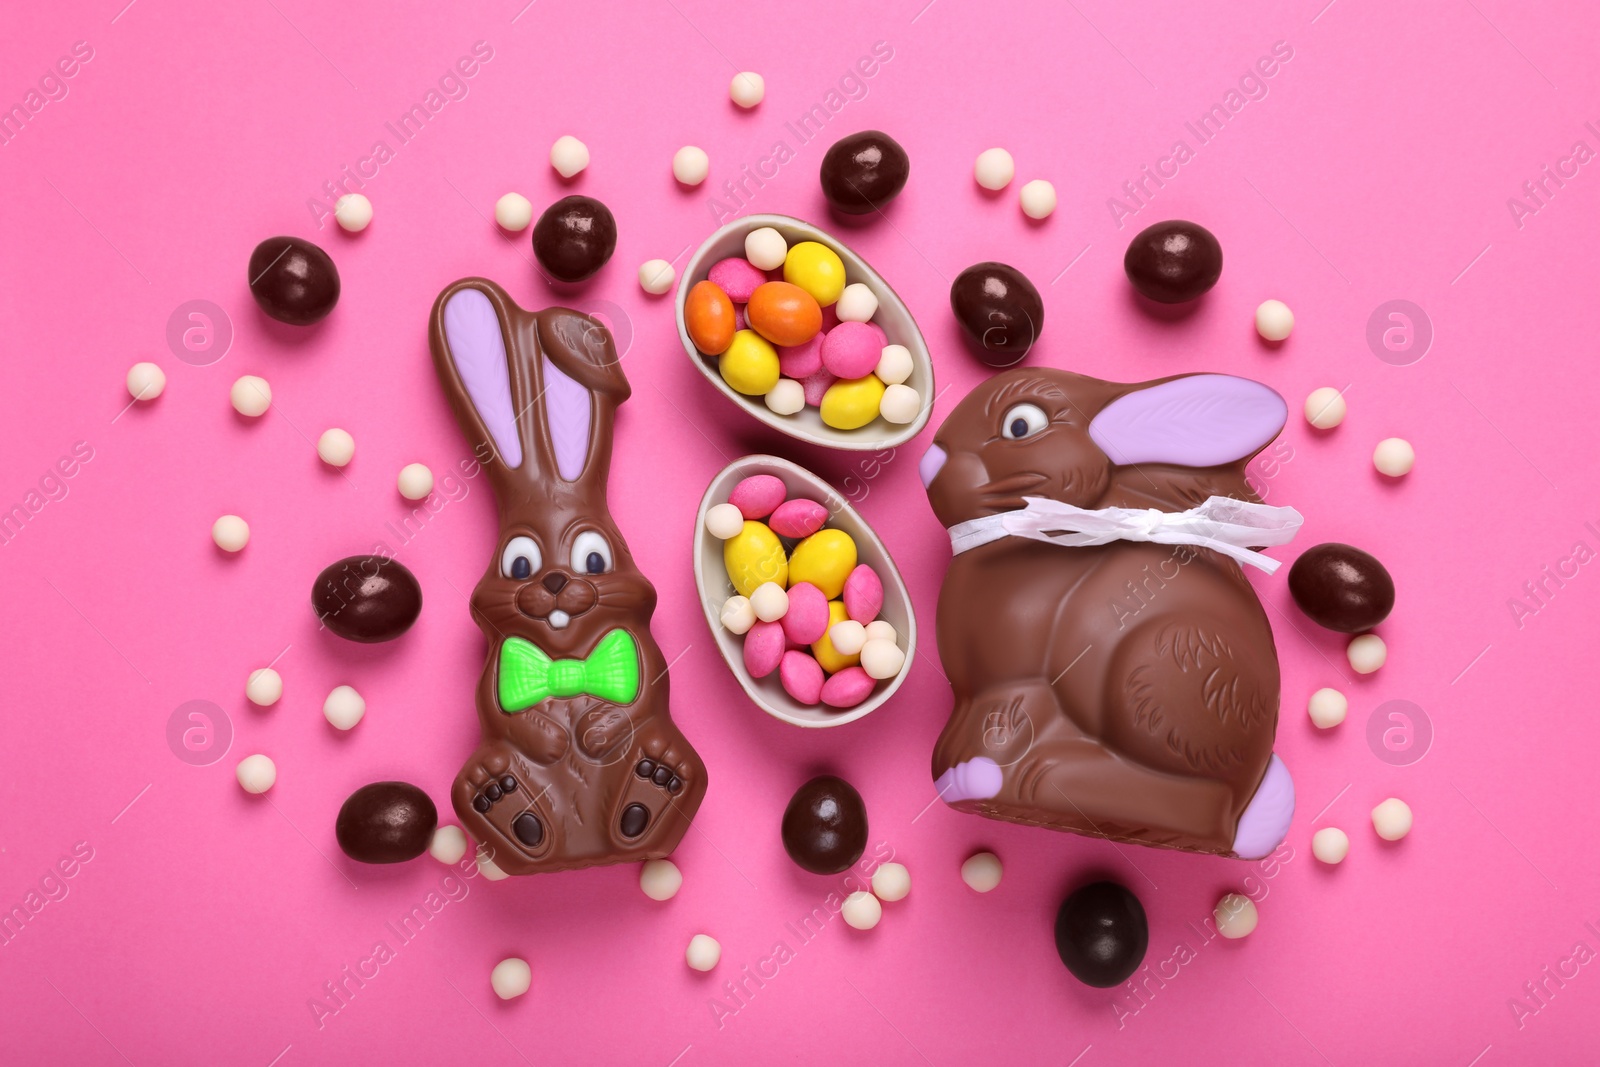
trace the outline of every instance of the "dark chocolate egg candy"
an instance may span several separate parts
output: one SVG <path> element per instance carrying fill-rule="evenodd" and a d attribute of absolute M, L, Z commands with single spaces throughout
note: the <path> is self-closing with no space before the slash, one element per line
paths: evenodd
<path fill-rule="evenodd" d="M 1120 884 L 1104 881 L 1082 887 L 1068 896 L 1059 909 L 1054 930 L 1056 946 L 1063 963 L 1076 978 L 1087 985 L 1104 988 L 1122 984 L 1139 966 L 1147 951 L 1149 932 L 1144 910 L 1136 895 Z"/>
<path fill-rule="evenodd" d="M 1002 368 L 1014 365 L 1026 356 L 1042 330 L 1044 312 L 1040 293 L 1021 272 L 1006 264 L 991 261 L 976 264 L 961 272 L 951 286 L 950 299 L 953 312 L 977 357 L 991 367 Z"/>
<path fill-rule="evenodd" d="M 571 283 L 588 279 L 608 262 L 616 248 L 617 230 L 614 216 L 603 203 L 591 197 L 580 195 L 570 195 L 559 200 L 544 211 L 533 227 L 532 244 L 536 258 L 545 271 L 560 281 Z"/>
<path fill-rule="evenodd" d="M 1152 225 L 1135 236 L 1129 245 L 1124 258 L 1125 272 L 1136 290 L 1150 300 L 1166 304 L 1183 303 L 1197 298 L 1212 288 L 1220 276 L 1223 263 L 1222 249 L 1214 235 L 1203 226 L 1184 220 L 1170 220 Z"/>
<path fill-rule="evenodd" d="M 1297 558 L 1289 570 L 1288 584 L 1291 595 L 1301 610 L 1317 624 L 1331 630 L 1347 633 L 1360 633 L 1375 627 L 1389 615 L 1394 605 L 1395 591 L 1392 579 L 1384 566 L 1373 555 L 1347 544 L 1323 543 L 1308 549 Z"/>
<path fill-rule="evenodd" d="M 431 799 L 418 787 L 405 782 L 385 781 L 363 786 L 348 797 L 340 809 L 336 823 L 336 838 L 345 855 L 360 862 L 377 864 L 403 862 L 420 856 L 427 848 L 437 823 L 437 810 Z"/>
<path fill-rule="evenodd" d="M 818 874 L 837 874 L 850 868 L 863 854 L 867 840 L 867 815 L 861 795 L 849 783 L 835 776 L 819 776 L 808 781 L 798 789 L 786 808 L 781 825 L 782 842 L 791 859 L 804 870 Z"/>
<path fill-rule="evenodd" d="M 868 130 L 847 136 L 834 143 L 823 157 L 820 172 L 821 188 L 831 207 L 844 214 L 861 215 L 880 209 L 901 192 L 909 177 L 909 158 L 904 148 L 888 134 L 875 130 Z"/>
<path fill-rule="evenodd" d="M 296 237 L 280 236 L 267 239 L 256 246 L 249 259 L 247 279 L 252 296 L 263 311 L 272 318 L 292 325 L 305 326 L 319 321 L 331 312 L 339 297 L 341 288 L 338 272 L 330 257 L 317 245 Z"/>
<path fill-rule="evenodd" d="M 381 555 L 347 557 L 328 566 L 317 577 L 312 592 L 312 605 L 319 619 L 337 636 L 363 643 L 376 643 L 394 639 L 409 629 L 420 613 L 422 602 L 420 587 L 414 575 L 399 562 Z"/>

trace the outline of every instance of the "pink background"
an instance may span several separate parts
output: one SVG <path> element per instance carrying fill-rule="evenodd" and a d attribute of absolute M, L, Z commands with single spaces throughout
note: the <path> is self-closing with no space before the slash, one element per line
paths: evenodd
<path fill-rule="evenodd" d="M 0 951 L 5 1060 L 93 1064 L 420 1062 L 1134 1064 L 1168 1053 L 1194 1063 L 1555 1063 L 1595 1058 L 1600 967 L 1565 963 L 1579 942 L 1600 950 L 1593 685 L 1600 565 L 1565 563 L 1577 541 L 1600 550 L 1593 328 L 1599 179 L 1591 162 L 1518 227 L 1506 201 L 1581 140 L 1600 149 L 1600 18 L 1576 4 L 1290 2 L 1015 5 L 957 0 L 777 5 L 680 0 L 348 4 L 101 0 L 12 7 L 0 42 L 0 103 L 11 104 L 80 40 L 94 56 L 0 153 L 7 387 L 0 391 L 0 506 L 20 504 L 81 440 L 93 455 L 0 551 L 7 715 L 0 760 L 0 908 L 19 907 L 75 845 L 92 856 Z M 1348 387 L 1348 420 L 1320 436 L 1294 414 L 1261 484 L 1308 517 L 1298 546 L 1348 539 L 1384 559 L 1400 587 L 1383 671 L 1355 678 L 1336 639 L 1299 616 L 1279 579 L 1254 578 L 1276 627 L 1285 677 L 1279 745 L 1301 797 L 1288 846 L 1268 865 L 1159 853 L 982 821 L 930 804 L 929 752 L 950 703 L 933 648 L 933 610 L 948 549 L 914 475 L 922 440 L 873 468 L 766 433 L 712 391 L 677 346 L 669 299 L 643 296 L 633 274 L 644 259 L 683 257 L 713 229 L 712 188 L 786 141 L 795 156 L 748 204 L 829 224 L 815 178 L 826 142 L 869 126 L 889 130 L 910 150 L 913 177 L 885 220 L 843 231 L 921 316 L 942 384 L 933 426 L 985 372 L 960 347 L 946 306 L 949 280 L 972 261 L 1003 258 L 1035 279 L 1048 311 L 1036 362 L 1129 381 L 1202 368 L 1258 377 L 1299 405 L 1315 386 Z M 677 856 L 686 884 L 669 904 L 645 899 L 632 866 L 496 883 L 473 876 L 409 944 L 387 928 L 452 874 L 430 859 L 382 870 L 347 862 L 332 838 L 335 810 L 360 783 L 397 776 L 423 785 L 440 805 L 477 732 L 469 696 L 483 650 L 464 603 L 495 534 L 486 485 L 467 481 L 405 542 L 395 472 L 415 460 L 443 474 L 466 453 L 427 363 L 424 316 L 441 287 L 469 272 L 496 278 L 527 306 L 555 301 L 532 270 L 526 238 L 504 239 L 487 220 L 500 193 L 519 189 L 541 208 L 564 191 L 545 158 L 563 132 L 587 141 L 594 162 L 572 185 L 609 203 L 622 232 L 614 261 L 575 302 L 617 321 L 635 397 L 621 412 L 612 506 L 660 600 L 654 631 L 673 667 L 676 716 L 710 765 L 711 792 Z M 845 730 L 804 733 L 755 712 L 719 661 L 695 599 L 688 547 L 701 488 L 730 457 L 767 449 L 800 460 L 857 497 L 910 582 L 926 638 L 911 679 L 889 705 Z M 806 944 L 786 929 L 846 882 L 801 874 L 780 851 L 776 822 L 793 787 L 824 768 L 854 781 L 871 810 L 871 856 L 894 852 L 915 886 L 868 934 L 833 919 Z M 1147 999 L 1079 986 L 1057 962 L 1049 927 L 1064 892 L 1097 874 L 1121 879 L 1141 896 L 1152 926 Z M 321 565 L 383 542 L 417 573 L 427 606 L 413 632 L 390 646 L 356 649 L 316 630 L 306 595 Z M 1168 322 L 1132 301 L 1119 260 L 1134 230 L 1171 216 L 1203 221 L 1227 251 L 1222 282 L 1192 314 Z M 263 319 L 244 286 L 250 247 L 276 232 L 314 238 L 338 261 L 345 293 L 324 326 L 299 333 Z M 1254 99 L 1120 230 L 1105 202 L 1176 139 L 1280 40 L 1294 51 Z M 382 137 L 396 153 L 366 186 L 377 220 L 357 237 L 318 224 L 305 202 Z M 232 320 L 232 349 L 204 368 L 177 360 L 165 339 L 169 314 L 193 299 L 214 300 Z M 1367 317 L 1397 297 L 1425 308 L 1436 337 L 1420 362 L 1394 367 L 1368 349 Z M 215 701 L 232 723 L 231 750 L 196 768 L 168 750 L 168 716 L 190 699 Z M 1367 719 L 1391 698 L 1419 704 L 1435 732 L 1425 759 L 1393 766 L 1368 747 Z M 384 130 L 480 39 L 494 55 L 409 145 Z M 811 144 L 785 129 L 881 40 L 893 53 Z M 382 939 L 395 957 L 320 1026 L 309 1002 Z M 719 1024 L 709 1002 L 782 939 L 795 956 Z M 1259 898 L 1261 927 L 1239 944 L 1197 933 L 1228 890 Z M 1017 156 L 1018 185 L 989 198 L 970 179 L 975 154 L 998 143 Z M 1389 794 L 1412 804 L 1417 828 L 1397 846 L 1375 839 L 1367 811 Z M 1286 300 L 1299 326 L 1277 351 L 1255 339 L 1251 310 L 1267 296 Z M 1373 444 L 1396 433 L 1416 443 L 1417 471 L 1395 484 L 1372 472 Z M 340 682 L 366 695 L 368 718 L 346 736 L 323 721 L 321 699 Z M 229 409 L 228 385 L 246 372 L 271 381 L 274 409 L 253 423 Z M 145 358 L 166 368 L 166 395 L 125 413 L 124 371 Z M 1006 880 L 987 897 L 964 888 L 956 869 L 978 847 L 1002 856 Z M 1350 720 L 1319 734 L 1302 709 L 1323 684 L 1349 692 Z M 320 465 L 311 442 L 333 424 L 353 432 L 358 456 L 343 475 Z M 1020 216 L 1015 189 L 1035 176 L 1055 182 L 1061 207 L 1041 225 Z M 280 780 L 264 798 L 241 793 L 232 767 L 257 750 L 276 759 Z M 531 961 L 532 992 L 502 1004 L 487 975 L 508 954 Z M 1520 626 L 1507 604 L 1548 565 L 1570 575 Z M 713 184 L 678 189 L 668 161 L 687 142 L 710 152 Z M 267 711 L 244 701 L 246 673 L 275 659 L 287 693 Z M 238 558 L 214 550 L 208 526 L 227 511 L 247 517 L 254 539 Z M 1346 828 L 1352 855 L 1336 869 L 1310 858 L 1309 835 L 1322 824 Z M 684 968 L 683 946 L 701 930 L 722 941 L 722 965 L 708 976 Z M 744 114 L 726 99 L 735 69 L 765 74 L 766 103 Z M 1514 1013 L 1527 981 L 1549 991 Z"/>

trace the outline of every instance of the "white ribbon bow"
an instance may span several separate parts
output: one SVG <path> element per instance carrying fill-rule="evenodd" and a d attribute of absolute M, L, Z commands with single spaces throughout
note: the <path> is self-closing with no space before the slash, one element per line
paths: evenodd
<path fill-rule="evenodd" d="M 1180 512 L 1118 507 L 1084 509 L 1048 498 L 1025 497 L 1026 508 L 969 520 L 948 528 L 955 555 L 1010 535 L 1071 547 L 1095 546 L 1122 540 L 1205 547 L 1272 575 L 1282 564 L 1249 546 L 1288 544 L 1304 521 L 1297 509 L 1212 495 L 1199 506 Z"/>

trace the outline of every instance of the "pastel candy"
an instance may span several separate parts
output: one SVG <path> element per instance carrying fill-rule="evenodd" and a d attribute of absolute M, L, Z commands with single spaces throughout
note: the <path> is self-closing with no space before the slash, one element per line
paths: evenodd
<path fill-rule="evenodd" d="M 775 622 L 756 622 L 746 634 L 743 647 L 743 655 L 746 669 L 753 678 L 764 678 L 778 668 L 786 649 L 782 624 Z"/>
<path fill-rule="evenodd" d="M 862 702 L 872 691 L 876 683 L 861 666 L 850 666 L 829 677 L 822 687 L 820 695 L 823 703 L 831 707 L 840 708 L 850 708 Z"/>
<path fill-rule="evenodd" d="M 799 645 L 809 645 L 820 640 L 829 626 L 829 614 L 828 599 L 818 587 L 808 582 L 800 582 L 788 589 L 788 608 L 781 621 L 784 631 L 790 642 Z"/>
<path fill-rule="evenodd" d="M 730 493 L 728 502 L 734 504 L 746 519 L 760 519 L 770 514 L 785 501 L 787 490 L 782 480 L 772 475 L 753 475 L 740 481 Z"/>
<path fill-rule="evenodd" d="M 876 619 L 883 603 L 884 593 L 881 581 L 870 565 L 860 564 L 848 576 L 843 587 L 843 600 L 850 618 L 864 625 Z"/>
<path fill-rule="evenodd" d="M 822 528 L 828 517 L 828 511 L 823 505 L 808 499 L 798 498 L 785 501 L 771 515 L 768 524 L 772 531 L 782 537 L 801 539 L 809 536 Z"/>
<path fill-rule="evenodd" d="M 748 597 L 765 582 L 772 582 L 786 586 L 788 578 L 788 564 L 782 543 L 770 529 L 758 521 L 746 520 L 740 533 L 723 542 L 724 565 L 730 580 L 739 594 Z"/>
<path fill-rule="evenodd" d="M 831 673 L 859 664 L 859 653 L 847 655 L 835 649 L 829 636 L 826 632 L 821 639 L 812 645 L 812 651 L 823 668 Z M 829 626 L 846 619 L 845 609 L 841 601 L 832 601 L 829 605 Z"/>
<path fill-rule="evenodd" d="M 814 375 L 823 368 L 822 348 L 824 341 L 824 335 L 820 333 L 800 346 L 780 347 L 778 351 L 780 370 L 784 376 L 802 380 Z"/>
<path fill-rule="evenodd" d="M 724 291 L 732 301 L 742 304 L 748 302 L 755 289 L 768 280 L 767 275 L 742 257 L 732 257 L 718 262 L 709 270 L 708 278 Z"/>
<path fill-rule="evenodd" d="M 847 379 L 860 379 L 872 373 L 880 360 L 885 341 L 882 331 L 870 323 L 848 321 L 842 322 L 824 335 L 821 351 L 822 364 L 835 376 Z"/>
<path fill-rule="evenodd" d="M 820 407 L 829 388 L 839 379 L 824 368 L 819 370 L 814 374 L 802 380 L 806 404 L 813 407 Z"/>
<path fill-rule="evenodd" d="M 805 705 L 814 705 L 819 702 L 825 687 L 825 676 L 822 668 L 812 656 L 805 652 L 791 650 L 783 654 L 779 670 L 781 684 L 786 692 L 795 700 Z"/>
<path fill-rule="evenodd" d="M 858 559 L 857 547 L 849 535 L 841 530 L 824 528 L 796 545 L 790 556 L 787 575 L 791 584 L 806 582 L 816 585 L 831 599 L 840 596 L 847 578 L 857 565 Z"/>

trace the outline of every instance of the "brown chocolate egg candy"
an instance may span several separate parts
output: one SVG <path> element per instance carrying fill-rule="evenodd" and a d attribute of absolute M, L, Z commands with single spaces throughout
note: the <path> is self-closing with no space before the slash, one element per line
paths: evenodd
<path fill-rule="evenodd" d="M 536 258 L 545 271 L 560 281 L 571 283 L 583 281 L 595 274 L 609 261 L 615 249 L 617 238 L 617 229 L 614 217 L 606 205 L 591 197 L 572 194 L 557 201 L 544 211 L 533 227 L 532 244 Z"/>
<path fill-rule="evenodd" d="M 990 261 L 976 264 L 961 272 L 951 286 L 950 298 L 952 310 L 973 351 L 982 362 L 994 368 L 1010 367 L 1025 358 L 1042 330 L 1044 314 L 1042 300 L 1036 287 L 1017 269 L 1006 264 Z"/>
<path fill-rule="evenodd" d="M 420 586 L 413 574 L 399 562 L 383 556 L 370 555 L 348 557 L 331 564 L 319 573 L 312 589 L 312 606 L 318 617 L 333 633 L 348 640 L 364 643 L 377 643 L 394 639 L 409 629 L 420 613 L 422 602 Z"/>
<path fill-rule="evenodd" d="M 1318 625 L 1337 632 L 1358 633 L 1369 630 L 1381 623 L 1392 611 L 1396 594 L 1393 580 L 1381 562 L 1368 553 L 1348 544 L 1324 543 L 1306 550 L 1293 562 L 1288 575 L 1289 590 L 1298 607 Z"/>
<path fill-rule="evenodd" d="M 249 259 L 247 279 L 252 296 L 263 311 L 272 318 L 293 325 L 304 326 L 316 323 L 329 314 L 337 302 L 341 289 L 339 274 L 331 258 L 317 245 L 296 237 L 278 236 L 263 241 L 256 246 Z"/>
<path fill-rule="evenodd" d="M 1135 289 L 1150 300 L 1165 304 L 1183 303 L 1197 298 L 1212 288 L 1219 279 L 1223 264 L 1222 249 L 1215 236 L 1203 226 L 1184 220 L 1169 220 L 1152 225 L 1135 236 L 1129 244 L 1124 260 L 1125 272 Z"/>
<path fill-rule="evenodd" d="M 437 810 L 431 799 L 419 788 L 406 782 L 384 781 L 363 786 L 348 797 L 341 807 L 336 822 L 336 838 L 345 855 L 360 862 L 378 864 L 403 862 L 420 856 L 427 848 L 437 824 Z"/>
<path fill-rule="evenodd" d="M 787 806 L 781 824 L 782 842 L 791 859 L 804 870 L 818 874 L 835 874 L 847 870 L 860 858 L 866 848 L 868 824 L 864 802 L 855 788 L 841 778 L 825 774 L 812 779 L 798 789 Z"/>
<path fill-rule="evenodd" d="M 832 208 L 842 214 L 863 215 L 882 208 L 902 191 L 909 177 L 909 157 L 904 148 L 888 134 L 875 130 L 867 130 L 841 138 L 829 148 L 821 163 L 820 180 L 823 193 Z"/>

